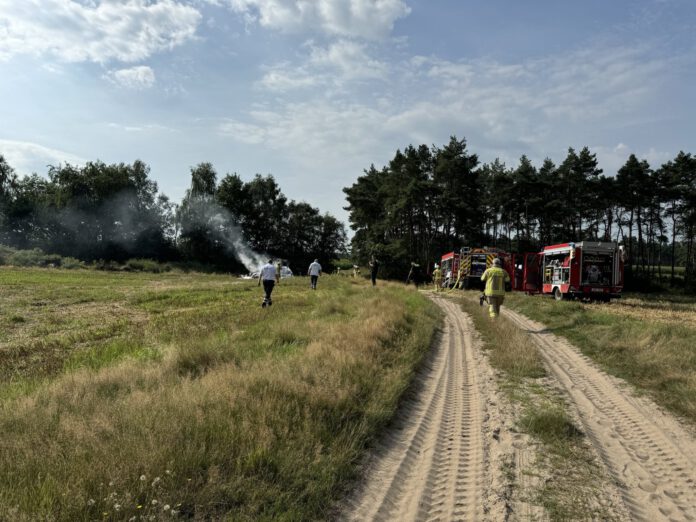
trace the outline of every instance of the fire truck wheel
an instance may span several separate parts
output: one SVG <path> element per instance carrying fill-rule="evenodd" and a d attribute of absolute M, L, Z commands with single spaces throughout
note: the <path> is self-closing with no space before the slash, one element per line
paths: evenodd
<path fill-rule="evenodd" d="M 564 295 L 558 287 L 554 290 L 554 294 L 553 295 L 555 300 L 560 301 L 564 299 Z"/>

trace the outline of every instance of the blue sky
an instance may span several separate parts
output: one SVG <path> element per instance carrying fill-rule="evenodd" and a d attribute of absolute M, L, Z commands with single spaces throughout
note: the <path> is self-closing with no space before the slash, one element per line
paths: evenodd
<path fill-rule="evenodd" d="M 189 168 L 202 161 L 212 161 L 220 176 L 233 171 L 250 180 L 255 173 L 273 174 L 288 197 L 306 201 L 345 220 L 343 189 L 373 163 L 380 167 L 407 144 L 445 144 L 451 134 L 465 138 L 484 163 L 499 157 L 511 166 L 524 153 L 538 164 L 547 156 L 560 163 L 569 146 L 592 148 L 606 172 L 613 174 L 633 152 L 656 167 L 683 150 L 695 153 L 696 119 L 696 3 L 691 0 L 485 0 L 0 0 L 0 151 L 19 173 L 46 173 L 46 165 L 100 159 L 106 162 L 146 161 L 162 192 L 179 201 L 189 183 Z"/>

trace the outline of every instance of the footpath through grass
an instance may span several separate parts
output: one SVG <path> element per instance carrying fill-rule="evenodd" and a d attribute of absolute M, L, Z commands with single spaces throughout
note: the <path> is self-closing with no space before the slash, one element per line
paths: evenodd
<path fill-rule="evenodd" d="M 482 338 L 491 365 L 499 371 L 498 383 L 517 409 L 517 430 L 531 436 L 541 446 L 537 453 L 536 469 L 523 469 L 516 472 L 538 476 L 534 491 L 518 491 L 519 484 L 515 485 L 515 493 L 519 500 L 542 506 L 551 520 L 608 520 L 612 518 L 610 512 L 596 500 L 609 479 L 594 458 L 584 435 L 567 412 L 567 405 L 559 394 L 544 383 L 543 379 L 547 373 L 538 350 L 528 335 L 502 316 L 493 321 L 488 316 L 487 307 L 480 307 L 477 300 L 478 293 L 466 292 L 458 297 L 464 311 L 469 314 Z M 505 470 L 515 477 L 514 470 Z"/>
<path fill-rule="evenodd" d="M 222 276 L 171 273 L 158 275 L 2 268 L 0 280 L 0 520 L 113 520 L 179 518 L 250 520 L 306 520 L 326 518 L 333 503 L 355 477 L 356 467 L 367 445 L 389 419 L 428 347 L 440 317 L 434 305 L 416 292 L 388 284 L 373 290 L 366 282 L 336 277 L 321 277 L 318 291 L 312 292 L 305 277 L 283 282 L 274 294 L 274 307 L 261 310 L 261 291 L 255 283 Z"/>
<path fill-rule="evenodd" d="M 604 304 L 588 304 L 576 301 L 559 302 L 539 296 L 509 295 L 506 304 L 533 319 L 543 323 L 554 333 L 565 337 L 610 373 L 624 379 L 635 386 L 637 390 L 649 393 L 656 402 L 696 424 L 696 299 L 683 297 L 627 295 L 625 300 Z"/>

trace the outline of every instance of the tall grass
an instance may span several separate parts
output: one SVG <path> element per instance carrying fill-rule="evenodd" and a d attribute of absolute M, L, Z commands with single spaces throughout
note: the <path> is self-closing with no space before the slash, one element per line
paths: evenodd
<path fill-rule="evenodd" d="M 260 291 L 252 282 L 237 283 L 218 276 L 168 275 L 163 278 L 123 273 L 111 302 L 122 301 L 138 312 L 139 333 L 131 344 L 123 333 L 105 349 L 96 343 L 91 358 L 89 347 L 73 353 L 61 370 L 28 392 L 0 402 L 0 519 L 127 520 L 134 517 L 252 520 L 306 520 L 327 518 L 334 500 L 339 497 L 355 475 L 358 462 L 367 445 L 390 417 L 429 345 L 439 317 L 433 305 L 417 293 L 388 285 L 375 290 L 361 281 L 324 278 L 318 291 L 310 293 L 304 279 L 283 282 L 275 293 L 272 309 L 260 309 Z M 96 272 L 87 283 L 98 290 L 102 274 L 107 281 L 114 276 Z"/>

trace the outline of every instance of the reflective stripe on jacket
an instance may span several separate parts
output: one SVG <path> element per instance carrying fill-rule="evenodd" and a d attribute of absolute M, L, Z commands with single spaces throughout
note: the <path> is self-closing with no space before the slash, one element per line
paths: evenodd
<path fill-rule="evenodd" d="M 505 283 L 510 281 L 509 274 L 504 269 L 497 267 L 491 267 L 484 272 L 481 278 L 481 281 L 486 283 L 485 291 L 484 292 L 486 296 L 500 296 L 505 294 Z"/>

